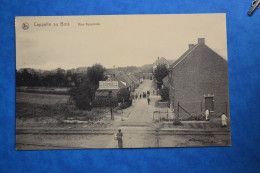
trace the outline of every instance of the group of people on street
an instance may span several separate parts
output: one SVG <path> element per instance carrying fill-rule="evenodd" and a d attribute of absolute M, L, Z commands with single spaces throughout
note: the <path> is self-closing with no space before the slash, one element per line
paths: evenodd
<path fill-rule="evenodd" d="M 227 125 L 227 117 L 225 113 L 222 113 L 221 118 L 222 127 L 226 127 Z M 210 113 L 209 109 L 206 109 L 205 112 L 205 117 L 206 121 L 207 121 L 211 120 L 209 118 Z"/>
<path fill-rule="evenodd" d="M 150 90 L 148 90 L 148 91 L 140 93 L 135 93 L 135 97 L 134 95 L 135 99 L 141 98 L 139 99 L 144 98 L 146 98 L 150 96 L 151 94 Z M 155 95 L 155 91 L 154 90 L 152 91 L 153 95 Z"/>
<path fill-rule="evenodd" d="M 147 98 L 148 106 L 150 103 L 150 99 L 151 101 L 150 96 L 150 91 L 148 91 L 146 92 L 141 93 L 143 94 L 139 93 L 141 94 L 136 93 L 135 96 L 135 97 L 137 100 L 139 96 L 140 100 L 142 98 Z M 153 92 L 154 94 L 154 91 Z"/>

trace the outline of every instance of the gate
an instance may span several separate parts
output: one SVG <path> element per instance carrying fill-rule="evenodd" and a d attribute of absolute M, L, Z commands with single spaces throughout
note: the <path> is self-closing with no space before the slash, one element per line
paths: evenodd
<path fill-rule="evenodd" d="M 211 103 L 213 102 L 210 100 L 205 103 L 205 107 L 203 104 L 203 102 L 196 102 L 184 104 L 190 109 L 188 109 L 182 105 L 181 106 L 179 102 L 178 101 L 176 113 L 176 117 L 177 119 L 188 120 L 205 120 L 205 109 L 208 108 L 208 109 L 211 108 L 210 111 L 210 115 L 214 117 L 217 117 L 224 113 L 228 116 L 229 113 L 228 104 L 227 102 L 219 102 L 215 105 Z M 189 111 L 192 110 L 194 111 Z"/>
<path fill-rule="evenodd" d="M 161 109 L 153 112 L 153 120 L 154 122 L 156 118 L 157 119 L 160 121 L 164 121 L 162 120 L 166 121 L 164 120 L 169 120 L 169 114 L 167 106 L 164 110 Z"/>

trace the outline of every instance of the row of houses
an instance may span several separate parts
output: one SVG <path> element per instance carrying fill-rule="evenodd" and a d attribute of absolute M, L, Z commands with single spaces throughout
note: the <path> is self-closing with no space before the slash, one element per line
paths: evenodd
<path fill-rule="evenodd" d="M 129 89 L 129 91 L 133 92 L 139 86 L 142 81 L 142 79 L 141 74 L 137 72 L 138 73 L 129 73 L 127 74 L 121 71 L 117 71 L 112 69 L 106 71 L 106 76 L 108 77 L 107 81 L 118 81 L 120 89 L 121 88 L 125 88 Z"/>
<path fill-rule="evenodd" d="M 142 74 L 140 73 L 129 73 L 127 74 L 121 71 L 119 71 L 112 69 L 108 69 L 107 71 L 106 69 L 105 75 L 107 76 L 107 80 L 105 81 L 100 81 L 98 90 L 96 91 L 95 98 L 97 100 L 103 100 L 112 97 L 116 98 L 118 93 L 120 89 L 125 88 L 129 90 L 130 92 L 134 92 L 137 87 L 139 86 L 143 79 L 142 78 Z"/>
<path fill-rule="evenodd" d="M 229 114 L 229 105 L 228 70 L 228 65 L 227 60 L 223 58 L 205 44 L 205 38 L 199 38 L 197 44 L 189 44 L 188 50 L 179 58 L 173 63 L 169 67 L 169 74 L 163 80 L 163 86 L 169 88 L 169 95 L 170 109 L 174 111 L 175 114 L 181 114 L 181 111 L 191 114 L 203 114 L 206 109 L 209 109 L 211 115 L 220 115 L 223 113 Z"/>

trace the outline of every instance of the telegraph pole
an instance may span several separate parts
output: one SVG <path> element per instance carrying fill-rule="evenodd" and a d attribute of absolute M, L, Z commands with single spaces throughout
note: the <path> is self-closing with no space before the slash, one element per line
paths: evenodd
<path fill-rule="evenodd" d="M 111 101 L 112 90 L 110 90 L 109 93 L 110 107 L 111 116 L 111 120 L 114 120 L 113 113 L 113 105 Z"/>

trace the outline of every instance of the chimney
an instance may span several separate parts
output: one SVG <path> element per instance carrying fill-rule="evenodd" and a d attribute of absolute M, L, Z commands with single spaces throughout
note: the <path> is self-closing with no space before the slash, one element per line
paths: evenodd
<path fill-rule="evenodd" d="M 204 45 L 205 43 L 205 38 L 198 38 L 198 44 Z"/>
<path fill-rule="evenodd" d="M 189 48 L 190 50 L 193 46 L 194 48 L 194 44 L 189 44 Z"/>

